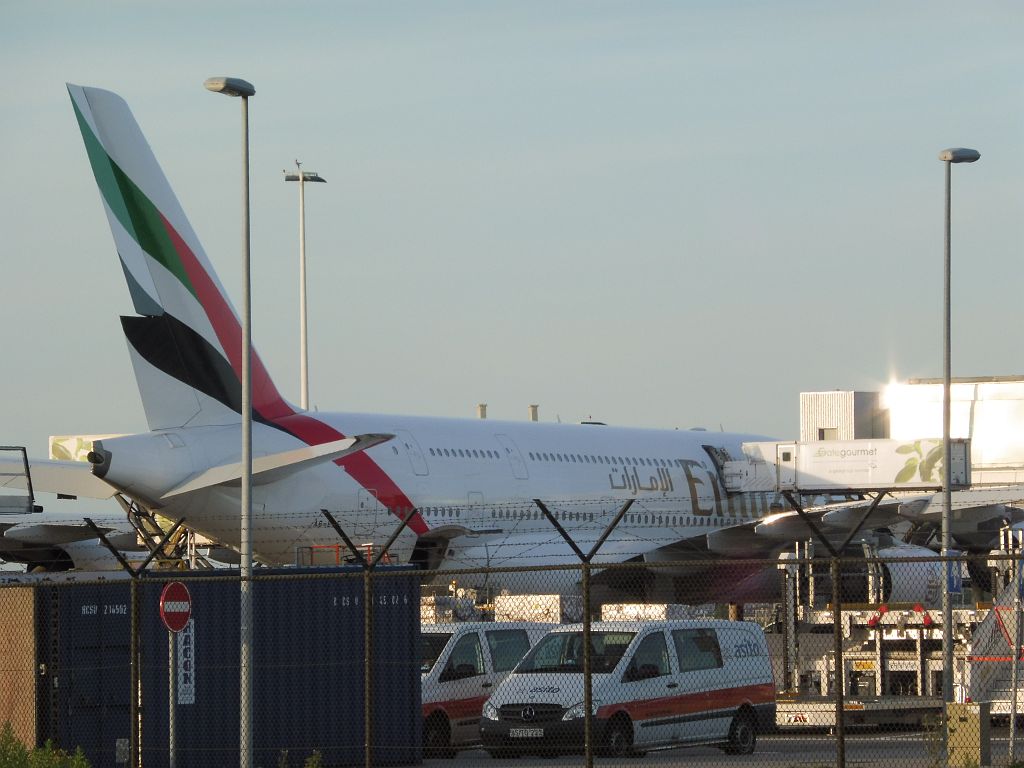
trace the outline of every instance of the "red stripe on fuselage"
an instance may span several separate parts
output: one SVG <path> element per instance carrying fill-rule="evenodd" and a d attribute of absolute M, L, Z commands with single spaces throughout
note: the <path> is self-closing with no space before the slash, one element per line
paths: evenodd
<path fill-rule="evenodd" d="M 378 501 L 396 515 L 402 517 L 415 507 L 413 503 L 389 476 L 363 451 L 338 460 L 334 462 L 346 470 L 361 486 L 369 490 L 373 490 Z M 275 424 L 311 445 L 322 444 L 346 437 L 329 425 L 305 414 L 295 413 L 288 417 L 272 420 Z M 420 536 L 429 530 L 421 515 L 417 512 L 409 521 L 408 528 Z"/>
<path fill-rule="evenodd" d="M 235 374 L 241 379 L 241 329 L 237 318 L 206 270 L 168 220 L 161 214 L 163 223 L 206 314 Z M 305 414 L 297 413 L 280 395 L 256 352 L 251 350 L 253 408 L 263 419 L 276 425 L 310 445 L 318 445 L 347 437 L 330 426 Z M 391 478 L 365 453 L 361 452 L 336 461 L 355 481 L 368 490 L 373 490 L 378 500 L 395 515 L 402 516 L 415 506 Z M 416 512 L 407 526 L 418 535 L 428 532 L 428 527 L 420 514 Z"/>

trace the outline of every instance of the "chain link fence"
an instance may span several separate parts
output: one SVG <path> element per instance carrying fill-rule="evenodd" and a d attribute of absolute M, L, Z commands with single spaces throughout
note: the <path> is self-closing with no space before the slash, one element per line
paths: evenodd
<path fill-rule="evenodd" d="M 254 766 L 529 764 L 537 758 L 568 765 L 628 763 L 822 765 L 1008 765 L 1016 761 L 1017 672 L 1012 648 L 1020 648 L 1020 603 L 1011 556 L 950 561 L 954 626 L 946 633 L 940 607 L 945 569 L 941 558 L 798 558 L 764 561 L 633 563 L 438 571 L 425 584 L 423 571 L 388 565 L 258 570 L 254 578 L 253 725 Z M 73 751 L 79 747 L 93 766 L 226 766 L 239 764 L 239 578 L 228 570 L 115 574 L 99 580 L 79 574 L 10 577 L 0 588 L 0 721 L 9 724 L 0 742 Z M 677 582 L 679 595 L 713 594 L 722 578 L 745 579 L 757 569 L 778 583 L 778 600 L 763 603 L 665 602 L 637 598 Z M 185 629 L 173 635 L 161 621 L 161 593 L 169 580 L 184 582 L 190 595 Z M 943 691 L 943 644 L 954 641 L 954 691 Z M 540 577 L 559 587 L 544 595 L 530 589 Z"/>

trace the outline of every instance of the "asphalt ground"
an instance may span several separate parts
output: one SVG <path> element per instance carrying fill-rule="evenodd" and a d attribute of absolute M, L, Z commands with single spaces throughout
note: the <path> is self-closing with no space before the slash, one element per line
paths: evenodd
<path fill-rule="evenodd" d="M 650 766 L 730 766 L 802 766 L 818 768 L 837 765 L 836 738 L 828 733 L 760 736 L 754 754 L 745 756 L 730 756 L 713 747 L 679 748 L 650 752 L 645 755 L 618 759 L 595 757 L 594 764 L 603 768 L 646 768 Z M 846 764 L 851 767 L 934 768 L 947 765 L 940 740 L 936 734 L 918 730 L 887 732 L 875 730 L 861 730 L 846 734 Z M 480 765 L 484 768 L 555 768 L 561 766 L 583 766 L 583 755 L 565 755 L 554 757 L 525 756 L 511 759 L 494 759 L 481 749 L 461 751 L 453 760 L 425 760 L 423 765 L 438 768 L 448 765 L 457 768 Z M 991 765 L 1007 765 L 1008 727 L 992 727 L 990 731 Z M 1017 760 L 1024 759 L 1024 729 L 1018 729 Z M 960 755 L 964 760 L 949 761 L 950 764 L 978 765 L 969 755 Z"/>

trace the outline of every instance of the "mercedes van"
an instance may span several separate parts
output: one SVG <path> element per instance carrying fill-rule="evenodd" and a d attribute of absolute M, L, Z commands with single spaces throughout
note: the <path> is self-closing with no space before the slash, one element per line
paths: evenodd
<path fill-rule="evenodd" d="M 533 645 L 555 625 L 529 622 L 462 622 L 442 624 L 420 624 L 421 697 L 424 722 L 423 735 L 424 757 L 453 757 L 458 749 L 478 743 L 479 734 L 478 725 L 482 707 L 496 685 L 503 680 Z"/>
<path fill-rule="evenodd" d="M 775 687 L 764 631 L 755 623 L 718 620 L 670 620 L 645 622 L 594 622 L 591 630 L 592 734 L 599 751 L 616 757 L 680 745 L 718 745 L 728 754 L 749 754 L 755 750 L 757 735 L 775 727 Z M 539 641 L 485 703 L 480 721 L 480 741 L 491 756 L 514 756 L 525 753 L 580 752 L 583 748 L 584 724 L 583 643 L 582 624 L 558 626 Z"/>

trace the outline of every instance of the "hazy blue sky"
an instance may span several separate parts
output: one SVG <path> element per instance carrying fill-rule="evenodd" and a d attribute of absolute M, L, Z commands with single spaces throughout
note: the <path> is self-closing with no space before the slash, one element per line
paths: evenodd
<path fill-rule="evenodd" d="M 796 437 L 799 391 L 880 387 L 887 379 L 941 375 L 943 147 L 970 146 L 982 151 L 980 163 L 954 168 L 954 376 L 1024 373 L 1021 297 L 1024 284 L 1024 6 L 1017 2 L 717 2 L 441 3 L 7 2 L 0 13 L 0 70 L 4 74 L 0 230 L 4 234 L 2 422 L 1 439 L 43 454 L 49 434 L 141 431 L 146 428 L 117 315 L 133 311 L 63 82 L 106 87 L 126 97 L 229 292 L 237 299 L 240 281 L 239 102 L 208 93 L 201 86 L 208 75 L 234 75 L 251 80 L 254 333 L 257 347 L 285 395 L 298 401 L 297 191 L 280 173 L 298 158 L 330 182 L 307 190 L 312 402 L 321 409 L 469 416 L 485 401 L 493 418 L 524 419 L 528 403 L 540 403 L 542 420 L 596 418 L 620 425 L 723 428 Z"/>

